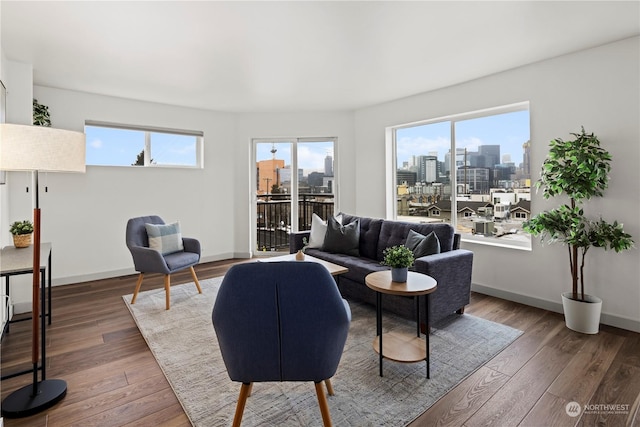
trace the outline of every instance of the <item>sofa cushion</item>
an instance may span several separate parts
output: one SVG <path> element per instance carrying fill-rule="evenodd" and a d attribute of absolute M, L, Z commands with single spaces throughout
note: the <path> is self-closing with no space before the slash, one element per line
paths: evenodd
<path fill-rule="evenodd" d="M 440 253 L 440 244 L 437 235 L 433 231 L 426 236 L 413 230 L 409 230 L 405 245 L 408 248 L 412 251 L 415 259 L 425 256 Z"/>
<path fill-rule="evenodd" d="M 338 222 L 334 217 L 329 217 L 327 224 L 327 229 L 323 246 L 323 250 L 330 253 L 336 253 L 357 256 L 359 256 L 360 224 L 358 219 L 350 223 L 343 225 Z"/>
<path fill-rule="evenodd" d="M 377 260 L 377 250 L 380 231 L 383 220 L 379 219 L 363 217 L 359 217 L 344 213 L 341 213 L 343 219 L 342 224 L 348 224 L 359 218 L 360 223 L 360 237 L 359 248 L 360 256 L 368 258 L 372 260 Z"/>
<path fill-rule="evenodd" d="M 409 230 L 413 230 L 423 235 L 427 235 L 433 231 L 437 236 L 440 243 L 440 248 L 441 252 L 446 252 L 452 250 L 454 237 L 454 229 L 450 224 L 444 223 L 412 223 L 397 221 L 383 221 L 380 232 L 380 236 L 378 244 L 376 259 L 380 261 L 383 259 L 383 252 L 385 248 L 406 243 Z"/>

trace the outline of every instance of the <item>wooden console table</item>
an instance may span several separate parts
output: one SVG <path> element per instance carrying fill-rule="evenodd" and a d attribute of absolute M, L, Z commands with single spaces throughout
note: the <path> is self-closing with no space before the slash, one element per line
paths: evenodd
<path fill-rule="evenodd" d="M 40 252 L 40 264 L 39 272 L 41 276 L 40 282 L 41 294 L 41 356 L 42 366 L 38 368 L 43 371 L 44 376 L 46 349 L 46 317 L 50 325 L 52 321 L 51 292 L 51 273 L 52 247 L 51 243 L 41 243 Z M 18 275 L 33 274 L 33 245 L 26 248 L 16 248 L 13 246 L 6 246 L 0 250 L 0 277 L 5 277 L 5 289 L 7 297 L 10 295 L 10 277 Z M 1 376 L 2 380 L 33 372 L 32 368 L 27 370 Z M 9 328 L 10 324 L 18 321 L 25 321 L 31 319 L 30 317 L 14 321 L 7 321 L 2 332 L 3 337 L 5 332 L 9 332 Z M 46 301 L 48 292 L 48 305 L 44 306 Z M 3 303 L 8 305 L 8 299 Z"/>

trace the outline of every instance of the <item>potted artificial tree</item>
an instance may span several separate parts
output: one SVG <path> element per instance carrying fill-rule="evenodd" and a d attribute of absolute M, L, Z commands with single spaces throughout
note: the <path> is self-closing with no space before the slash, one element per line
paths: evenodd
<path fill-rule="evenodd" d="M 9 230 L 13 237 L 14 245 L 17 248 L 23 248 L 28 247 L 31 243 L 31 237 L 34 230 L 32 221 L 27 220 L 22 221 L 14 221 L 10 226 L 10 230 Z"/>
<path fill-rule="evenodd" d="M 536 183 L 536 189 L 542 188 L 545 199 L 564 194 L 569 198 L 568 203 L 551 210 L 541 212 L 524 223 L 524 230 L 535 236 L 540 236 L 541 242 L 559 242 L 568 246 L 569 264 L 572 280 L 571 292 L 562 293 L 563 308 L 567 327 L 578 332 L 593 334 L 598 333 L 602 300 L 594 296 L 584 294 L 584 278 L 585 256 L 591 247 L 611 249 L 617 252 L 633 247 L 633 241 L 630 235 L 624 232 L 623 225 L 616 221 L 609 223 L 601 218 L 594 220 L 586 217 L 582 206 L 585 201 L 595 197 L 601 197 L 608 184 L 611 156 L 608 152 L 600 147 L 600 140 L 592 133 L 588 135 L 582 127 L 581 134 L 572 133 L 574 140 L 566 141 L 559 138 L 551 141 L 549 153 L 542 166 L 541 177 Z"/>
<path fill-rule="evenodd" d="M 404 245 L 399 245 L 385 248 L 383 252 L 383 260 L 381 264 L 391 267 L 391 277 L 393 282 L 407 282 L 408 268 L 414 264 L 414 256 L 412 251 Z"/>

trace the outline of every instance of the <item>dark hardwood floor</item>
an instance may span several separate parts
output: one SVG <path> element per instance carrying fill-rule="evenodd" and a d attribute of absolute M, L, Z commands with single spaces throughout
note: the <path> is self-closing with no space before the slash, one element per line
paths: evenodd
<path fill-rule="evenodd" d="M 459 385 L 413 422 L 411 426 L 562 426 L 569 425 L 592 426 L 640 426 L 640 334 L 605 326 L 598 335 L 579 334 L 566 329 L 562 315 L 479 294 L 474 293 L 466 313 L 508 325 L 525 331 L 522 336 Z M 40 414 L 21 419 L 4 419 L 5 427 L 84 426 L 189 426 L 189 421 L 138 330 L 121 297 L 133 292 L 136 276 L 132 275 L 53 288 L 53 322 L 47 333 L 47 377 L 65 379 L 68 384 L 68 395 L 54 407 Z M 30 366 L 30 321 L 11 324 L 11 332 L 2 339 L 2 375 Z M 232 264 L 247 260 L 230 260 L 203 264 L 195 267 L 200 279 L 223 275 Z M 28 374 L 2 381 L 2 399 L 17 388 L 30 383 L 32 376 Z M 163 285 L 161 275 L 149 275 L 143 284 L 143 291 Z M 572 401 L 579 402 L 582 410 L 577 417 L 568 417 L 565 408 Z M 172 276 L 172 284 L 191 282 L 189 272 Z"/>

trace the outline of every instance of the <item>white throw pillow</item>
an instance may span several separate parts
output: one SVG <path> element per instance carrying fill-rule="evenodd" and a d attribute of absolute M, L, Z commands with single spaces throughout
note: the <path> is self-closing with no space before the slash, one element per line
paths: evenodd
<path fill-rule="evenodd" d="M 307 248 L 312 248 L 321 249 L 323 248 L 327 227 L 327 221 L 322 220 L 317 214 L 313 213 L 312 216 L 312 221 L 309 239 L 308 243 Z M 342 215 L 335 216 L 335 218 L 338 223 L 342 224 Z"/>
<path fill-rule="evenodd" d="M 307 248 L 314 248 L 321 249 L 323 245 L 327 227 L 327 222 L 322 220 L 317 214 L 313 213 L 312 216 L 312 221 L 310 234 L 308 243 Z"/>

